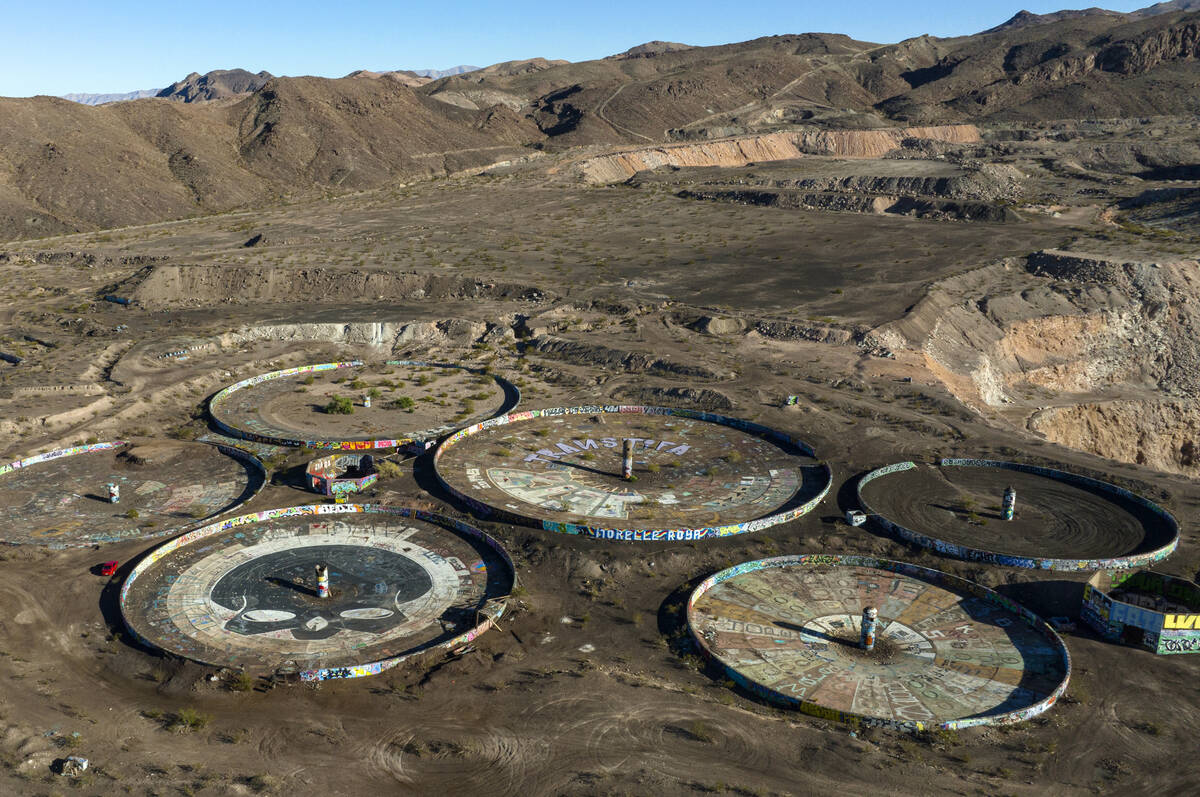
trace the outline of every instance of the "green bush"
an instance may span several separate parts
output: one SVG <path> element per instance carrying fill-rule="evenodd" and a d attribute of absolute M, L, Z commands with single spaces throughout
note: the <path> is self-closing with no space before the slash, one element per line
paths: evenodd
<path fill-rule="evenodd" d="M 257 682 L 256 678 L 248 673 L 242 671 L 234 675 L 229 684 L 231 690 L 241 692 L 247 692 L 252 691 Z"/>
<path fill-rule="evenodd" d="M 354 409 L 353 403 L 351 399 L 346 397 L 334 397 L 324 406 L 324 412 L 328 414 L 337 414 L 348 415 L 353 413 Z"/>
<path fill-rule="evenodd" d="M 210 715 L 203 714 L 193 708 L 181 708 L 174 717 L 170 727 L 171 729 L 181 733 L 186 732 L 202 730 L 207 726 L 212 719 Z"/>

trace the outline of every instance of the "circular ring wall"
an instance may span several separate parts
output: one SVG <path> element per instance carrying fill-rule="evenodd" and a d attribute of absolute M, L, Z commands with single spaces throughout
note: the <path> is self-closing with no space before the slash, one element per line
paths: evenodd
<path fill-rule="evenodd" d="M 155 549 L 134 569 L 122 587 L 119 605 L 128 629 L 147 644 L 202 663 L 237 668 L 257 674 L 298 673 L 305 681 L 357 677 L 379 673 L 417 654 L 460 647 L 491 627 L 503 612 L 515 578 L 511 560 L 498 541 L 468 524 L 419 510 L 380 505 L 341 504 L 292 507 L 243 516 L 195 530 Z M 328 568 L 327 596 L 321 594 L 315 566 Z"/>
<path fill-rule="evenodd" d="M 761 425 L 704 412 L 657 407 L 597 405 L 516 412 L 466 428 L 445 439 L 433 457 L 441 485 L 482 514 L 558 532 L 627 541 L 685 541 L 751 532 L 798 518 L 813 509 L 826 495 L 831 485 L 831 469 L 817 461 L 807 444 Z M 632 479 L 623 478 L 624 440 L 633 440 Z"/>
<path fill-rule="evenodd" d="M 218 428 L 235 437 L 269 444 L 320 449 L 363 450 L 418 445 L 425 448 L 428 442 L 461 426 L 513 410 L 519 402 L 519 390 L 504 378 L 455 364 L 391 360 L 376 366 L 358 360 L 301 366 L 257 375 L 224 388 L 210 399 L 209 412 Z M 477 402 L 486 409 L 476 411 Z M 396 369 L 409 369 L 399 375 Z"/>
<path fill-rule="evenodd" d="M 1105 482 L 1057 470 L 1009 462 L 968 459 L 942 459 L 937 467 L 903 462 L 875 470 L 863 477 L 857 486 L 860 505 L 886 529 L 911 542 L 954 557 L 1014 567 L 1065 570 L 1121 569 L 1146 566 L 1171 554 L 1178 543 L 1179 526 L 1172 516 L 1153 502 Z M 1016 490 L 1016 507 L 1013 520 L 1004 521 L 1002 506 L 1004 491 L 1011 486 Z"/>
<path fill-rule="evenodd" d="M 256 495 L 266 485 L 266 474 L 261 463 L 249 453 L 231 447 L 172 440 L 151 440 L 132 443 L 113 441 L 52 451 L 0 466 L 0 514 L 4 515 L 0 541 L 9 544 L 35 544 L 59 548 L 74 547 L 167 535 L 233 509 Z M 116 486 L 116 503 L 110 500 L 109 485 Z"/>
<path fill-rule="evenodd" d="M 1049 709 L 1066 690 L 1071 660 L 1062 639 L 1034 614 L 985 587 L 948 574 L 894 561 L 854 556 L 807 555 L 750 561 L 710 576 L 693 591 L 687 603 L 688 626 L 697 645 L 743 687 L 771 700 L 826 719 L 909 730 L 948 729 L 1023 721 Z M 859 645 L 863 609 L 869 606 L 878 609 L 875 647 L 868 652 Z"/>

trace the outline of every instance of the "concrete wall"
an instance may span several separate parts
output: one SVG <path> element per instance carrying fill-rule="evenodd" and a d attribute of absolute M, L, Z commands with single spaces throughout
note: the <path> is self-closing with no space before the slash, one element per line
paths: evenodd
<path fill-rule="evenodd" d="M 143 644 L 151 648 L 158 648 L 155 643 L 141 636 L 131 622 L 126 607 L 128 592 L 137 579 L 162 558 L 185 546 L 235 528 L 276 518 L 311 515 L 374 513 L 413 518 L 450 528 L 483 543 L 495 551 L 509 569 L 514 587 L 516 583 L 516 571 L 511 558 L 500 542 L 480 529 L 452 518 L 409 507 L 365 504 L 319 504 L 273 509 L 240 516 L 204 526 L 168 541 L 152 551 L 133 569 L 121 588 L 119 602 L 123 620 L 130 633 Z M 414 653 L 353 666 L 302 671 L 299 675 L 302 680 L 315 681 L 362 677 L 381 673 L 405 661 L 433 652 L 444 654 L 470 642 L 495 625 L 506 609 L 508 595 L 490 602 L 484 613 L 485 619 L 473 628 L 449 640 Z"/>
<path fill-rule="evenodd" d="M 354 360 L 350 361 L 307 365 L 260 374 L 240 381 L 228 386 L 214 395 L 209 404 L 209 414 L 216 426 L 224 433 L 234 437 L 268 444 L 312 449 L 365 450 L 395 448 L 410 448 L 417 452 L 423 451 L 432 446 L 433 440 L 408 438 L 344 441 L 326 439 L 320 440 L 304 440 L 258 434 L 237 428 L 221 420 L 217 413 L 222 405 L 234 392 L 266 381 L 298 375 L 347 368 L 356 368 L 364 365 L 364 361 Z M 501 377 L 492 375 L 504 391 L 505 399 L 497 414 L 509 412 L 520 403 L 520 391 L 516 386 Z M 400 366 L 453 368 L 474 372 L 478 370 L 450 363 L 398 360 L 389 360 L 384 364 Z"/>
<path fill-rule="evenodd" d="M 1086 584 L 1080 618 L 1108 640 L 1137 644 L 1159 654 L 1200 652 L 1200 585 L 1187 580 L 1149 571 L 1109 573 L 1103 571 L 1094 575 Z M 1191 610 L 1184 612 L 1161 611 L 1119 600 L 1109 594 L 1118 588 L 1130 589 L 1150 595 L 1157 595 Z"/>
<path fill-rule="evenodd" d="M 938 462 L 940 467 L 988 467 L 1029 473 L 1112 494 L 1135 503 L 1156 515 L 1162 523 L 1167 542 L 1154 550 L 1129 556 L 1100 559 L 1036 558 L 1017 556 L 979 549 L 934 538 L 903 526 L 872 510 L 863 495 L 863 486 L 879 478 L 915 468 L 916 464 L 910 461 L 897 463 L 874 470 L 862 477 L 857 486 L 857 495 L 860 506 L 879 526 L 901 538 L 952 557 L 1012 567 L 1053 570 L 1077 571 L 1142 567 L 1165 558 L 1173 552 L 1178 544 L 1179 527 L 1174 517 L 1155 503 L 1114 485 L 1078 475 L 1043 467 L 1002 461 L 971 459 L 943 459 Z"/>
<path fill-rule="evenodd" d="M 317 493 L 329 496 L 342 495 L 363 491 L 376 482 L 379 474 L 375 472 L 354 478 L 344 477 L 345 473 L 348 469 L 360 465 L 363 455 L 326 456 L 312 461 L 306 466 L 306 475 L 309 487 Z"/>
<path fill-rule="evenodd" d="M 637 405 L 586 405 L 574 407 L 531 410 L 500 416 L 460 430 L 443 441 L 434 454 L 435 471 L 442 487 L 482 515 L 493 519 L 510 521 L 555 532 L 621 541 L 679 542 L 732 535 L 756 531 L 799 518 L 812 510 L 825 498 L 832 484 L 832 471 L 827 465 L 822 464 L 825 484 L 818 495 L 802 505 L 754 520 L 717 527 L 663 529 L 627 529 L 590 526 L 544 520 L 487 505 L 457 490 L 442 477 L 438 463 L 447 450 L 465 438 L 487 429 L 535 418 L 578 414 L 626 413 L 685 417 L 718 424 L 761 435 L 778 442 L 795 447 L 808 456 L 816 456 L 807 443 L 764 426 L 747 421 L 701 411 Z"/>
<path fill-rule="evenodd" d="M 788 706 L 817 717 L 845 722 L 855 726 L 876 726 L 908 731 L 939 729 L 954 730 L 981 725 L 1002 725 L 1025 721 L 1044 712 L 1056 703 L 1067 688 L 1071 670 L 1071 659 L 1065 644 L 1053 629 L 1034 613 L 1004 596 L 978 584 L 943 572 L 896 561 L 863 556 L 842 555 L 801 555 L 777 557 L 746 562 L 716 573 L 699 584 L 688 597 L 687 608 L 688 625 L 693 641 L 706 657 L 715 662 L 740 686 L 770 701 Z M 765 685 L 752 681 L 714 656 L 693 622 L 695 602 L 714 586 L 741 574 L 769 568 L 828 566 L 870 567 L 887 570 L 934 583 L 952 590 L 969 594 L 1001 607 L 1014 614 L 1059 648 L 1065 677 L 1049 696 L 1030 706 L 1000 714 L 952 720 L 931 726 L 918 722 L 885 720 L 837 710 L 776 691 Z"/>

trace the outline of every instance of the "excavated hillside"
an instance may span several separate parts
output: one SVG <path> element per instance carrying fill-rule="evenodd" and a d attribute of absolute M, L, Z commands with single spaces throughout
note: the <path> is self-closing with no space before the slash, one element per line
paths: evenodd
<path fill-rule="evenodd" d="M 995 419 L 1022 425 L 1060 444 L 1119 460 L 1190 475 L 1200 474 L 1200 284 L 1197 261 L 1131 262 L 1069 252 L 1050 250 L 984 267 L 938 283 L 904 318 L 871 333 L 887 347 L 918 352 L 926 365 L 958 398 Z"/>
<path fill-rule="evenodd" d="M 261 266 L 153 265 L 141 270 L 127 280 L 102 290 L 101 294 L 113 294 L 151 309 L 212 306 L 219 304 L 253 305 L 308 302 L 314 296 L 322 296 L 327 301 L 381 301 L 496 298 L 542 300 L 546 293 L 522 284 L 486 282 L 459 275 L 433 275 L 377 269 L 331 268 L 290 268 Z"/>
<path fill-rule="evenodd" d="M 577 167 L 587 181 L 593 183 L 610 183 L 623 181 L 639 172 L 664 167 L 742 166 L 754 162 L 790 160 L 809 153 L 855 158 L 879 158 L 900 148 L 906 138 L 957 143 L 970 143 L 981 141 L 978 129 L 971 124 L 920 128 L 891 128 L 871 130 L 803 130 L 696 143 L 634 149 L 586 159 Z"/>
<path fill-rule="evenodd" d="M 913 138 L 901 139 L 901 148 L 887 152 L 883 158 L 857 158 L 845 156 L 807 154 L 789 161 L 755 161 L 741 166 L 699 167 L 669 167 L 640 172 L 626 182 L 633 187 L 664 187 L 683 198 L 793 210 L 824 210 L 876 214 L 887 213 L 935 219 L 1005 223 L 1022 221 L 1027 216 L 1014 208 L 1027 195 L 1030 179 L 1017 165 L 981 163 L 976 160 L 918 157 L 930 143 L 949 150 L 977 148 L 975 142 L 958 145 Z M 849 138 L 869 136 L 866 132 L 846 133 Z"/>

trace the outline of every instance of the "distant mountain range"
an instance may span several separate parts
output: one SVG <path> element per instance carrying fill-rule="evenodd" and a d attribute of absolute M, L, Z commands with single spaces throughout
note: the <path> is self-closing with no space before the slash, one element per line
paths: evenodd
<path fill-rule="evenodd" d="M 147 89 L 121 93 L 73 93 L 60 96 L 64 99 L 87 105 L 95 105 L 155 97 L 161 97 L 188 102 L 217 99 L 255 91 L 275 76 L 268 72 L 251 73 L 241 69 L 215 70 L 202 75 L 194 72 L 183 79 L 163 89 Z M 408 73 L 433 80 L 474 71 L 480 67 L 466 65 L 458 65 L 444 70 L 430 69 L 406 70 L 393 70 L 399 73 Z"/>
<path fill-rule="evenodd" d="M 86 105 L 99 105 L 107 103 L 140 99 L 156 96 L 161 89 L 147 89 L 121 93 L 73 93 L 60 96 L 65 99 Z"/>
<path fill-rule="evenodd" d="M 411 71 L 420 76 L 424 77 L 428 77 L 435 80 L 445 77 L 471 72 L 478 70 L 480 67 L 468 65 L 459 65 L 444 70 L 428 69 L 406 70 L 396 70 L 399 71 Z"/>
<path fill-rule="evenodd" d="M 190 76 L 156 93 L 179 101 L 146 99 L 89 107 L 52 98 L 0 98 L 0 240 L 150 222 L 242 207 L 309 192 L 364 190 L 394 181 L 467 170 L 537 150 L 562 151 L 579 145 L 642 145 L 799 129 L 907 127 L 961 122 L 996 123 L 1199 114 L 1200 103 L 1200 0 L 1182 0 L 1129 14 L 1093 10 L 1072 14 L 1020 15 L 992 31 L 952 38 L 919 37 L 883 45 L 825 33 L 783 35 L 708 47 L 654 41 L 609 58 L 573 63 L 533 57 L 433 79 L 408 71 L 355 73 L 344 78 L 284 77 L 235 69 Z"/>

